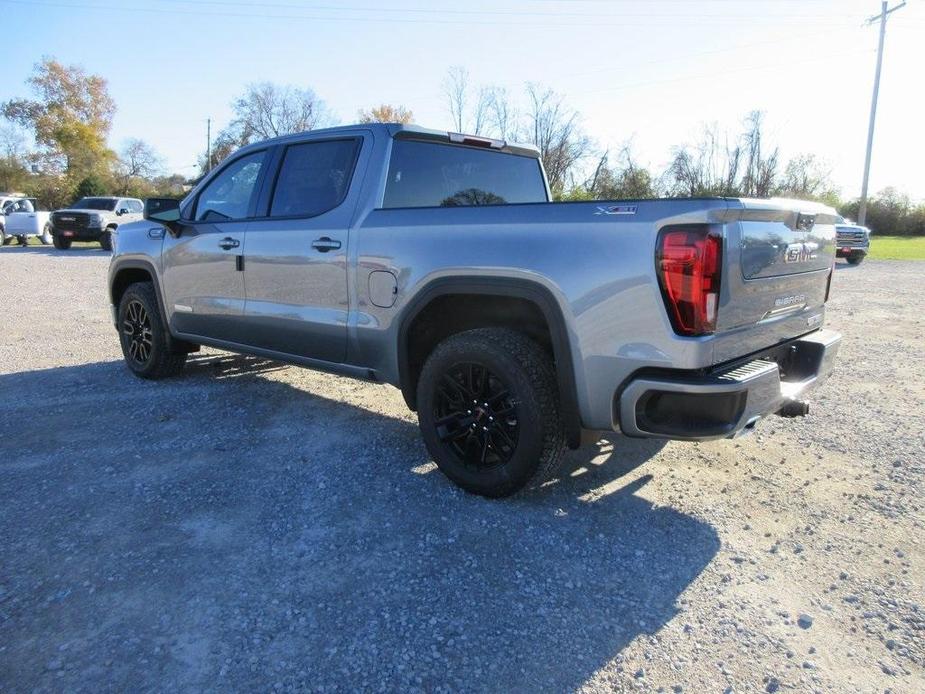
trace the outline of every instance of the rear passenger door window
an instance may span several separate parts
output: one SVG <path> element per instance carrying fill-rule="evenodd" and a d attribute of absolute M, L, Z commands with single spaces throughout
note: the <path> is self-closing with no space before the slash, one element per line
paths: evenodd
<path fill-rule="evenodd" d="M 277 179 L 268 215 L 275 218 L 298 217 L 314 217 L 336 208 L 346 198 L 359 147 L 359 138 L 308 142 L 289 146 L 286 150 Z"/>

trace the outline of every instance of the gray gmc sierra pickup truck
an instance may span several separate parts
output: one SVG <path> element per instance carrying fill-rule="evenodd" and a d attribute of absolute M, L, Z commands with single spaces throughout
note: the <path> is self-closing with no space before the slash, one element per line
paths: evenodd
<path fill-rule="evenodd" d="M 110 301 L 126 364 L 140 378 L 159 378 L 180 372 L 187 355 L 202 344 L 395 385 L 418 416 L 424 442 L 441 470 L 464 489 L 487 496 L 505 496 L 550 474 L 566 448 L 579 446 L 592 432 L 619 431 L 629 436 L 698 440 L 732 437 L 769 414 L 805 415 L 805 392 L 830 373 L 841 336 L 821 328 L 834 264 L 836 214 L 828 206 L 792 200 L 702 199 L 552 203 L 537 149 L 490 139 L 399 125 L 376 124 L 314 131 L 253 144 L 238 151 L 201 181 L 183 201 L 147 200 L 144 220 L 119 227 L 109 274 Z"/>

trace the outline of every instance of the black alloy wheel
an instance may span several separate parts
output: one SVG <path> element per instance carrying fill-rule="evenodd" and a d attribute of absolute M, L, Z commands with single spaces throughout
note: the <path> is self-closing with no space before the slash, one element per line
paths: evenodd
<path fill-rule="evenodd" d="M 426 359 L 418 380 L 416 404 L 421 432 L 429 453 L 442 472 L 455 483 L 469 492 L 493 498 L 508 496 L 524 488 L 540 485 L 553 474 L 565 450 L 566 442 L 564 426 L 558 411 L 558 397 L 555 370 L 550 354 L 539 344 L 525 335 L 507 328 L 478 328 L 451 335 L 438 344 Z"/>
<path fill-rule="evenodd" d="M 455 364 L 443 373 L 436 387 L 434 402 L 434 418 L 437 437 L 462 464 L 473 469 L 489 469 L 509 462 L 516 450 L 519 433 L 517 406 L 507 385 L 495 374 L 483 365 L 475 363 Z"/>
<path fill-rule="evenodd" d="M 137 282 L 128 286 L 120 298 L 117 313 L 117 324 L 121 347 L 127 367 L 138 377 L 148 379 L 158 379 L 177 375 L 182 369 L 187 357 L 187 351 L 171 341 L 168 329 L 162 317 L 156 292 L 151 282 Z"/>
<path fill-rule="evenodd" d="M 128 347 L 129 356 L 140 366 L 146 365 L 151 356 L 153 345 L 153 339 L 151 319 L 147 311 L 141 302 L 137 300 L 132 300 L 128 304 L 122 324 L 122 331 Z"/>

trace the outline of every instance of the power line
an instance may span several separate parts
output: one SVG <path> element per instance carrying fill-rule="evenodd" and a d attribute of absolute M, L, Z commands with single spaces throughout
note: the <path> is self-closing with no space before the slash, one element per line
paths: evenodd
<path fill-rule="evenodd" d="M 694 12 L 687 14 L 672 12 L 665 13 L 645 12 L 620 12 L 619 13 L 543 11 L 512 9 L 501 10 L 493 9 L 419 8 L 360 5 L 331 5 L 297 4 L 274 2 L 260 2 L 261 8 L 270 8 L 294 10 L 346 12 L 369 12 L 390 13 L 401 12 L 419 14 L 493 16 L 516 16 L 577 17 L 594 19 L 607 18 L 641 17 L 648 18 L 702 17 L 709 19 L 735 19 L 742 18 L 751 19 L 778 18 L 821 19 L 832 20 L 833 14 L 808 14 L 780 13 L 742 14 Z M 169 3 L 197 5 L 253 7 L 253 2 L 244 2 L 233 0 L 162 0 Z M 859 12 L 853 15 L 839 14 L 838 17 L 852 16 L 863 17 Z"/>
<path fill-rule="evenodd" d="M 388 16 L 362 16 L 349 17 L 330 15 L 231 12 L 226 10 L 220 11 L 210 11 L 198 9 L 175 9 L 45 1 L 27 0 L 0 0 L 3 3 L 29 6 L 50 7 L 118 12 L 177 15 L 274 20 L 282 19 L 321 22 L 330 21 L 339 22 L 458 25 L 494 26 L 515 24 L 523 27 L 560 29 L 568 27 L 618 27 L 622 28 L 656 26 L 690 26 L 696 17 L 700 17 L 710 24 L 734 24 L 738 17 L 727 14 L 715 17 L 692 16 L 686 20 L 674 23 L 640 21 L 644 16 L 632 22 L 574 22 L 548 21 L 525 21 L 515 16 L 510 19 L 492 19 L 484 21 L 473 19 L 450 19 Z M 776 17 L 779 21 L 796 22 L 805 25 L 814 23 L 802 18 L 782 15 Z M 819 25 L 832 26 L 834 20 L 827 18 Z M 753 16 L 739 16 L 738 19 L 751 20 L 762 17 Z M 679 15 L 658 15 L 658 17 L 669 19 Z M 179 4 L 191 0 L 176 0 Z M 846 26 L 851 22 L 842 21 Z"/>
<path fill-rule="evenodd" d="M 729 70 L 715 71 L 653 81 L 644 81 L 614 86 L 593 90 L 587 90 L 582 93 L 601 93 L 631 88 L 657 85 L 692 80 L 704 77 L 711 77 L 742 72 L 746 72 L 777 68 L 791 67 L 806 64 L 826 61 L 831 59 L 868 53 L 868 50 L 856 50 L 837 53 L 831 53 L 820 57 L 785 63 L 777 62 L 754 66 L 746 66 Z"/>
<path fill-rule="evenodd" d="M 814 32 L 809 34 L 789 35 L 783 38 L 777 38 L 761 41 L 742 44 L 735 44 L 720 48 L 653 60 L 622 62 L 617 66 L 604 67 L 592 70 L 585 70 L 557 75 L 561 78 L 603 74 L 611 75 L 618 70 L 687 61 L 695 58 L 745 50 L 752 48 L 769 45 L 780 46 L 781 44 L 801 41 L 812 38 L 818 38 L 818 33 Z M 840 30 L 845 31 L 848 27 Z"/>

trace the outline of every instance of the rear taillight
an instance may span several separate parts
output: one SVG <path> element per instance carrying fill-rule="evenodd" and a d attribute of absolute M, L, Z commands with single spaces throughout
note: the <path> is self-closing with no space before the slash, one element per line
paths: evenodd
<path fill-rule="evenodd" d="M 675 332 L 680 335 L 695 336 L 714 333 L 716 325 L 722 266 L 722 238 L 704 225 L 667 226 L 659 233 L 656 257 L 656 268 L 664 300 Z"/>

